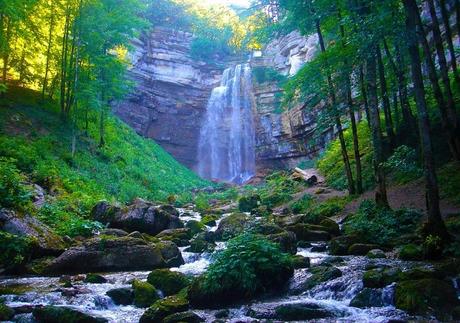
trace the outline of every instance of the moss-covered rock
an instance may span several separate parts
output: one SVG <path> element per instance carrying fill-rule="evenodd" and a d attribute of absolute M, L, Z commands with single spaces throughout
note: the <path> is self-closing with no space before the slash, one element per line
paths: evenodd
<path fill-rule="evenodd" d="M 157 301 L 151 306 L 147 310 L 140 319 L 140 323 L 157 323 L 162 322 L 167 317 L 176 313 L 187 311 L 189 308 L 189 304 L 188 300 L 181 296 L 171 296 Z"/>
<path fill-rule="evenodd" d="M 307 224 L 302 224 L 300 223 L 295 225 L 286 227 L 287 230 L 295 233 L 298 240 L 307 241 L 329 241 L 331 238 L 331 234 L 326 231 L 326 228 L 320 226 L 316 226 Z"/>
<path fill-rule="evenodd" d="M 325 309 L 316 304 L 284 304 L 286 305 L 281 305 L 275 308 L 276 319 L 284 321 L 303 321 L 319 319 L 331 317 L 334 315 Z"/>
<path fill-rule="evenodd" d="M 191 231 L 189 228 L 179 228 L 175 229 L 171 229 L 165 230 L 161 232 L 158 235 L 154 236 L 162 241 L 170 241 L 174 242 L 177 246 L 182 247 L 187 246 L 192 236 Z"/>
<path fill-rule="evenodd" d="M 345 235 L 347 236 L 342 236 L 334 238 L 329 242 L 329 250 L 332 255 L 347 255 L 350 247 L 352 245 L 359 242 L 356 236 L 350 235 Z"/>
<path fill-rule="evenodd" d="M 363 275 L 363 283 L 364 287 L 373 288 L 381 288 L 399 280 L 399 275 L 401 274 L 401 270 L 397 268 L 378 268 L 366 271 Z"/>
<path fill-rule="evenodd" d="M 293 293 L 296 294 L 300 294 L 322 283 L 342 276 L 342 272 L 338 268 L 331 266 L 322 265 L 320 266 L 316 266 L 309 269 L 312 274 L 312 276 L 308 278 L 303 282 L 294 288 Z"/>
<path fill-rule="evenodd" d="M 118 288 L 114 289 L 108 290 L 106 294 L 111 298 L 116 305 L 129 305 L 133 303 L 134 299 L 134 292 L 132 288 Z"/>
<path fill-rule="evenodd" d="M 12 319 L 15 313 L 14 310 L 4 304 L 0 303 L 0 321 L 8 321 Z"/>
<path fill-rule="evenodd" d="M 365 255 L 370 251 L 379 247 L 378 245 L 370 244 L 366 244 L 356 243 L 352 245 L 351 245 L 348 250 L 348 253 L 352 255 L 361 255 L 361 256 Z"/>
<path fill-rule="evenodd" d="M 160 241 L 162 242 L 155 243 L 155 249 L 159 251 L 165 263 L 166 263 L 164 267 L 178 267 L 185 263 L 182 257 L 182 255 L 178 247 L 174 242 L 170 241 Z M 162 268 L 160 267 L 155 267 L 158 268 Z M 156 269 L 154 268 L 149 268 L 152 269 Z"/>
<path fill-rule="evenodd" d="M 277 243 L 280 247 L 281 251 L 286 253 L 295 254 L 297 253 L 297 242 L 296 235 L 292 232 L 287 231 L 283 231 L 283 232 L 275 234 L 271 234 L 266 236 L 267 240 Z"/>
<path fill-rule="evenodd" d="M 385 252 L 379 249 L 371 249 L 366 255 L 368 258 L 373 259 L 386 258 Z"/>
<path fill-rule="evenodd" d="M 295 269 L 308 268 L 310 267 L 310 258 L 299 255 L 297 255 L 293 257 L 293 265 Z"/>
<path fill-rule="evenodd" d="M 382 293 L 383 293 L 382 289 L 365 288 L 360 292 L 351 300 L 350 305 L 350 306 L 355 307 L 361 308 L 376 307 L 380 307 L 385 306 Z"/>
<path fill-rule="evenodd" d="M 165 296 L 168 296 L 176 294 L 184 288 L 189 285 L 189 280 L 184 274 L 177 272 L 170 271 L 169 269 L 158 269 L 153 271 L 148 275 L 147 282 L 154 286 L 156 288 L 162 291 Z"/>
<path fill-rule="evenodd" d="M 398 277 L 400 281 L 414 280 L 429 279 L 443 279 L 446 277 L 443 272 L 436 270 L 425 268 L 414 268 L 407 270 L 400 273 Z"/>
<path fill-rule="evenodd" d="M 319 225 L 327 229 L 326 231 L 332 234 L 333 235 L 339 235 L 340 233 L 340 228 L 338 224 L 333 220 L 329 218 L 325 217 L 319 223 Z"/>
<path fill-rule="evenodd" d="M 423 315 L 432 314 L 436 315 L 440 319 L 446 319 L 447 314 L 452 312 L 453 308 L 458 305 L 458 301 L 456 292 L 452 285 L 444 281 L 436 279 L 422 279 L 420 280 L 412 280 L 399 282 L 396 287 L 395 296 L 395 306 L 399 309 L 406 311 L 411 314 Z"/>
<path fill-rule="evenodd" d="M 64 322 L 69 323 L 99 323 L 108 322 L 108 320 L 104 318 L 94 317 L 89 315 L 70 308 L 54 306 L 45 306 L 43 307 L 36 307 L 33 311 L 33 315 L 36 321 L 42 323 L 60 323 Z"/>
<path fill-rule="evenodd" d="M 215 226 L 216 226 L 217 222 L 216 222 L 219 218 L 220 217 L 214 214 L 208 214 L 204 216 L 203 216 L 200 222 L 201 224 L 212 227 Z"/>
<path fill-rule="evenodd" d="M 238 207 L 241 212 L 251 212 L 252 210 L 257 208 L 261 203 L 261 199 L 259 195 L 257 194 L 253 194 L 249 196 L 244 196 L 240 198 L 238 203 Z"/>
<path fill-rule="evenodd" d="M 214 244 L 213 238 L 208 237 L 210 233 L 206 232 L 202 232 L 193 238 L 190 242 L 190 246 L 187 250 L 187 251 L 197 253 L 207 252 L 211 252 L 213 251 L 215 247 L 215 242 Z"/>
<path fill-rule="evenodd" d="M 187 311 L 187 312 L 176 313 L 171 315 L 166 316 L 163 320 L 163 323 L 195 323 L 204 322 L 204 321 L 200 316 L 195 313 L 191 311 Z"/>
<path fill-rule="evenodd" d="M 227 240 L 232 238 L 244 232 L 246 228 L 245 226 L 248 221 L 248 215 L 241 213 L 234 213 L 226 217 L 221 220 L 216 231 L 215 230 L 216 239 L 221 240 Z"/>
<path fill-rule="evenodd" d="M 133 280 L 132 286 L 134 293 L 134 305 L 138 307 L 148 307 L 158 300 L 159 296 L 154 286 L 149 283 L 138 280 Z"/>
<path fill-rule="evenodd" d="M 398 252 L 398 258 L 402 260 L 407 260 L 411 261 L 422 260 L 423 258 L 423 252 L 422 248 L 414 244 L 408 244 L 401 247 Z"/>
<path fill-rule="evenodd" d="M 190 231 L 191 236 L 193 236 L 201 232 L 205 229 L 205 225 L 198 221 L 194 220 L 191 220 L 186 223 L 185 227 L 189 229 Z"/>
<path fill-rule="evenodd" d="M 95 284 L 99 284 L 106 283 L 107 281 L 107 279 L 101 275 L 97 274 L 89 273 L 91 274 L 87 274 L 85 279 L 84 282 L 89 283 Z"/>

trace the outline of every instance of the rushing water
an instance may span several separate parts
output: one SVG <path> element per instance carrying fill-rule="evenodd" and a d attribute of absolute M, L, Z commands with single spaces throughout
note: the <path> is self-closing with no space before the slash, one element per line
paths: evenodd
<path fill-rule="evenodd" d="M 251 70 L 248 64 L 240 65 L 225 70 L 220 85 L 213 89 L 207 105 L 207 112 L 201 128 L 198 152 L 198 173 L 205 178 L 237 183 L 241 184 L 253 177 L 255 173 L 255 134 L 251 100 Z"/>
<path fill-rule="evenodd" d="M 276 295 L 266 296 L 251 302 L 228 308 L 228 317 L 225 322 L 252 322 L 257 318 L 270 320 L 278 306 L 297 304 L 318 307 L 332 313 L 332 318 L 317 319 L 313 322 L 388 322 L 392 320 L 412 320 L 417 321 L 422 318 L 412 317 L 394 307 L 394 285 L 389 285 L 377 294 L 383 306 L 361 309 L 350 306 L 350 301 L 363 289 L 362 276 L 368 266 L 387 267 L 395 267 L 406 270 L 424 263 L 388 259 L 370 259 L 366 257 L 349 256 L 345 257 L 330 257 L 327 252 L 315 252 L 310 248 L 298 248 L 298 255 L 309 257 L 313 266 L 323 263 L 332 263 L 342 271 L 342 276 L 320 284 L 309 290 L 298 289 L 311 275 L 309 269 L 297 269 L 285 290 L 281 291 Z M 124 272 L 103 274 L 108 281 L 103 284 L 88 284 L 83 281 L 84 275 L 73 277 L 73 287 L 63 288 L 58 278 L 42 277 L 22 277 L 0 278 L 0 288 L 10 287 L 23 289 L 20 295 L 7 295 L 1 296 L 9 307 L 20 308 L 24 314 L 16 315 L 13 322 L 34 322 L 31 311 L 35 305 L 54 305 L 71 307 L 95 316 L 105 317 L 111 322 L 138 322 L 145 309 L 140 309 L 133 306 L 116 306 L 105 293 L 112 288 L 129 287 L 133 279 L 146 279 L 148 272 Z M 201 254 L 186 252 L 185 248 L 180 248 L 185 262 L 181 267 L 171 269 L 192 276 L 201 275 L 211 263 L 213 258 L 211 253 Z M 193 310 L 207 322 L 214 322 L 217 310 Z M 181 217 L 184 221 L 201 219 L 201 214 L 185 209 L 180 209 Z M 225 243 L 217 243 L 216 250 L 225 249 Z M 208 230 L 215 230 L 215 227 L 208 227 Z"/>

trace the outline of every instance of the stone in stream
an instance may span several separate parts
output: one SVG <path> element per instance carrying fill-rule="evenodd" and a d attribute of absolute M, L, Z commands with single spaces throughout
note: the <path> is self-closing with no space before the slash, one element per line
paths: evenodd
<path fill-rule="evenodd" d="M 190 247 L 186 249 L 186 251 L 196 253 L 211 252 L 214 250 L 215 246 L 214 239 L 212 234 L 208 234 L 211 232 L 202 232 L 195 236 L 190 242 Z"/>
<path fill-rule="evenodd" d="M 33 316 L 37 322 L 42 323 L 60 323 L 64 322 L 69 323 L 100 323 L 109 322 L 106 318 L 94 317 L 71 308 L 54 306 L 44 306 L 42 307 L 36 307 L 33 311 Z"/>
<path fill-rule="evenodd" d="M 380 249 L 371 249 L 366 255 L 368 258 L 373 259 L 386 258 L 386 255 L 384 251 Z"/>
<path fill-rule="evenodd" d="M 280 246 L 280 250 L 283 252 L 288 253 L 295 255 L 297 252 L 297 242 L 296 235 L 292 232 L 287 231 L 283 231 L 283 232 L 276 234 L 267 235 L 266 238 L 271 241 L 276 243 Z"/>
<path fill-rule="evenodd" d="M 85 279 L 84 281 L 85 283 L 100 284 L 108 282 L 106 281 L 108 280 L 104 277 L 102 275 L 89 273 L 90 274 L 87 274 Z"/>
<path fill-rule="evenodd" d="M 421 260 L 423 259 L 423 250 L 418 246 L 414 244 L 408 244 L 403 246 L 398 249 L 398 258 L 404 260 L 412 261 Z"/>
<path fill-rule="evenodd" d="M 139 323 L 155 323 L 162 322 L 167 317 L 176 313 L 187 311 L 189 308 L 189 302 L 185 298 L 180 295 L 170 296 L 163 299 L 157 301 L 151 306 L 146 310 L 140 319 Z"/>
<path fill-rule="evenodd" d="M 376 307 L 382 307 L 386 305 L 384 301 L 384 290 L 382 289 L 365 288 L 355 296 L 350 302 L 350 306 L 355 307 L 361 308 Z"/>
<path fill-rule="evenodd" d="M 186 223 L 185 227 L 189 229 L 191 237 L 194 236 L 199 233 L 203 232 L 205 229 L 205 225 L 202 223 L 198 221 L 194 220 L 191 220 Z"/>
<path fill-rule="evenodd" d="M 154 286 L 149 283 L 138 280 L 134 280 L 132 283 L 132 287 L 134 294 L 134 305 L 141 308 L 148 307 L 158 300 L 159 296 Z"/>
<path fill-rule="evenodd" d="M 350 246 L 348 250 L 348 254 L 353 255 L 362 256 L 366 255 L 369 251 L 376 249 L 379 247 L 378 245 L 370 244 L 355 243 Z"/>
<path fill-rule="evenodd" d="M 352 245 L 359 242 L 359 240 L 356 236 L 348 235 L 344 235 L 346 236 L 341 236 L 333 238 L 329 243 L 328 247 L 331 255 L 336 255 L 340 256 L 347 255 L 350 247 Z"/>
<path fill-rule="evenodd" d="M 299 321 L 319 319 L 333 317 L 333 313 L 330 312 L 316 304 L 285 304 L 275 308 L 276 317 L 275 318 L 280 320 L 287 321 Z"/>
<path fill-rule="evenodd" d="M 398 268 L 377 268 L 366 271 L 363 275 L 363 283 L 364 287 L 373 288 L 381 288 L 391 284 L 392 283 L 398 281 L 400 278 L 401 270 Z"/>
<path fill-rule="evenodd" d="M 102 201 L 95 205 L 91 213 L 94 219 L 104 224 L 108 224 L 112 228 L 121 229 L 130 232 L 137 231 L 148 234 L 155 235 L 164 230 L 180 228 L 184 226 L 182 222 L 179 218 L 179 213 L 174 207 L 167 205 L 158 206 L 141 199 L 136 199 L 131 206 L 124 207 L 114 206 L 105 201 Z"/>
<path fill-rule="evenodd" d="M 221 220 L 215 232 L 216 240 L 227 240 L 232 238 L 244 232 L 246 228 L 245 226 L 248 221 L 248 216 L 243 213 L 234 213 L 226 217 Z"/>
<path fill-rule="evenodd" d="M 9 307 L 4 304 L 0 303 L 0 321 L 8 321 L 12 319 L 15 314 L 15 311 L 11 308 Z"/>
<path fill-rule="evenodd" d="M 109 290 L 106 294 L 109 296 L 116 305 L 129 305 L 133 303 L 134 299 L 134 292 L 132 288 L 128 288 L 127 287 L 123 288 L 118 288 Z"/>
<path fill-rule="evenodd" d="M 205 320 L 195 313 L 191 311 L 186 311 L 188 312 L 182 312 L 169 315 L 164 318 L 162 322 L 165 323 L 197 323 L 204 322 Z"/>
<path fill-rule="evenodd" d="M 84 241 L 82 244 L 71 248 L 66 251 L 60 256 L 50 263 L 45 272 L 50 274 L 101 272 L 137 270 L 150 270 L 158 268 L 164 268 L 169 265 L 173 266 L 184 262 L 177 247 L 172 243 L 165 243 L 150 244 L 144 240 L 127 237 L 113 237 L 109 239 L 105 237 L 99 237 Z M 174 259 L 174 263 L 170 262 Z"/>
<path fill-rule="evenodd" d="M 310 266 L 310 259 L 307 257 L 306 257 L 299 255 L 295 255 L 293 258 L 293 265 L 295 269 L 309 268 Z"/>
<path fill-rule="evenodd" d="M 342 273 L 337 267 L 321 265 L 313 267 L 309 270 L 312 275 L 302 282 L 291 291 L 294 294 L 300 294 L 315 287 L 316 286 L 324 282 L 338 278 L 342 276 Z"/>
<path fill-rule="evenodd" d="M 158 289 L 161 290 L 164 295 L 168 296 L 176 294 L 189 285 L 190 283 L 189 279 L 182 273 L 172 271 L 168 269 L 158 269 L 151 272 L 148 276 L 147 281 L 152 285 Z"/>
<path fill-rule="evenodd" d="M 331 235 L 326 230 L 322 231 L 322 227 L 309 225 L 310 224 L 297 224 L 286 228 L 287 230 L 295 233 L 298 240 L 313 242 L 320 241 L 327 241 L 331 239 Z"/>
<path fill-rule="evenodd" d="M 165 230 L 156 235 L 155 237 L 163 241 L 170 241 L 174 242 L 177 246 L 182 247 L 186 246 L 190 244 L 190 240 L 192 237 L 191 230 L 188 228 L 180 228 L 176 229 L 171 229 Z"/>

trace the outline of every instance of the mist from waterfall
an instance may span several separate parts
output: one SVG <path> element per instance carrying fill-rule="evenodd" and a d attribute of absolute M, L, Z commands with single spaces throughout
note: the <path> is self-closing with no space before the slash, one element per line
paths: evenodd
<path fill-rule="evenodd" d="M 201 128 L 198 152 L 198 173 L 204 178 L 241 184 L 253 177 L 255 173 L 255 134 L 252 107 L 250 96 L 252 84 L 251 79 L 251 70 L 248 64 L 239 64 L 233 68 L 229 68 L 224 71 L 220 86 L 213 89 L 207 105 L 207 111 Z"/>

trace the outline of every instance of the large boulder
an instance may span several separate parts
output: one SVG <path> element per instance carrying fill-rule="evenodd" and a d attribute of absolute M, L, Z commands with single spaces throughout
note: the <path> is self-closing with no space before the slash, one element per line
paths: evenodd
<path fill-rule="evenodd" d="M 313 288 L 318 285 L 327 281 L 335 279 L 342 276 L 342 272 L 337 268 L 333 266 L 326 266 L 323 265 L 310 268 L 311 276 L 307 278 L 297 286 L 293 288 L 292 293 L 295 294 L 299 294 L 303 293 L 308 290 Z"/>
<path fill-rule="evenodd" d="M 163 323 L 195 323 L 204 322 L 205 320 L 195 313 L 191 311 L 186 311 L 188 312 L 182 312 L 169 315 L 163 319 Z"/>
<path fill-rule="evenodd" d="M 36 321 L 40 323 L 59 323 L 63 322 L 70 323 L 101 323 L 108 322 L 108 320 L 104 318 L 94 317 L 71 308 L 56 306 L 45 306 L 41 307 L 36 307 L 33 311 L 33 316 Z"/>
<path fill-rule="evenodd" d="M 115 206 L 111 206 L 105 201 L 99 203 L 93 208 L 92 213 L 94 219 L 108 225 L 112 228 L 122 229 L 129 232 L 138 231 L 142 233 L 146 233 L 154 236 L 164 230 L 182 228 L 185 226 L 179 218 L 179 213 L 174 207 L 167 205 L 158 206 L 144 200 L 138 199 L 128 206 L 121 208 Z"/>
<path fill-rule="evenodd" d="M 289 253 L 295 255 L 297 252 L 297 240 L 296 236 L 293 232 L 287 231 L 282 231 L 282 232 L 275 234 L 267 235 L 266 238 L 271 241 L 276 243 L 279 245 L 282 252 Z"/>
<path fill-rule="evenodd" d="M 361 308 L 376 307 L 382 307 L 388 305 L 390 305 L 385 298 L 385 294 L 383 289 L 365 288 L 355 296 L 350 302 L 350 306 L 355 307 Z"/>
<path fill-rule="evenodd" d="M 148 276 L 147 281 L 162 292 L 166 296 L 168 296 L 176 294 L 180 291 L 188 286 L 190 282 L 188 278 L 184 274 L 177 272 L 171 271 L 168 269 L 158 269 L 151 272 Z"/>
<path fill-rule="evenodd" d="M 314 242 L 319 241 L 328 241 L 331 239 L 331 235 L 326 229 L 319 226 L 314 226 L 307 224 L 302 224 L 300 223 L 295 225 L 286 227 L 287 230 L 295 233 L 298 240 Z"/>
<path fill-rule="evenodd" d="M 70 248 L 53 261 L 46 269 L 46 273 L 52 274 L 73 273 L 103 272 L 135 270 L 150 270 L 158 268 L 163 268 L 167 266 L 161 246 L 150 244 L 143 240 L 129 237 L 114 237 L 110 239 L 97 237 L 86 241 L 80 245 Z"/>
<path fill-rule="evenodd" d="M 366 271 L 363 275 L 363 283 L 364 287 L 373 288 L 381 288 L 386 286 L 394 282 L 398 281 L 401 273 L 401 270 L 398 268 L 377 268 Z"/>
<path fill-rule="evenodd" d="M 184 297 L 175 295 L 177 296 L 171 296 L 157 301 L 151 306 L 147 310 L 140 319 L 139 323 L 157 323 L 162 322 L 167 317 L 176 313 L 187 311 L 189 308 L 189 302 Z"/>
<path fill-rule="evenodd" d="M 366 255 L 369 251 L 377 249 L 380 246 L 372 244 L 367 244 L 355 243 L 349 247 L 348 252 L 349 254 L 354 255 L 362 256 Z"/>
<path fill-rule="evenodd" d="M 227 240 L 236 236 L 244 232 L 246 228 L 245 226 L 248 221 L 248 216 L 243 213 L 234 213 L 226 217 L 221 220 L 216 231 L 215 232 L 215 236 L 217 240 Z"/>
<path fill-rule="evenodd" d="M 65 250 L 65 244 L 61 237 L 60 237 L 49 227 L 34 217 L 28 214 L 22 215 L 17 215 L 14 211 L 6 209 L 0 209 L 0 230 L 19 236 L 23 236 L 34 239 L 37 243 L 36 256 L 57 256 Z"/>
<path fill-rule="evenodd" d="M 299 303 L 295 303 L 293 304 L 287 304 L 281 305 L 275 308 L 276 318 L 283 321 L 303 321 L 319 319 L 334 317 L 333 313 L 330 312 L 316 304 L 306 303 L 307 304 Z"/>
<path fill-rule="evenodd" d="M 188 228 L 179 228 L 177 229 L 171 229 L 165 230 L 159 233 L 159 234 L 155 237 L 163 241 L 170 241 L 174 242 L 177 246 L 182 247 L 186 246 L 190 244 L 190 240 L 192 237 L 191 230 Z"/>
<path fill-rule="evenodd" d="M 134 299 L 134 292 L 132 288 L 122 287 L 123 288 L 118 288 L 109 290 L 106 294 L 109 296 L 116 305 L 129 305 L 133 303 Z"/>
<path fill-rule="evenodd" d="M 166 264 L 166 267 L 178 267 L 184 264 L 185 263 L 182 257 L 182 255 L 179 249 L 175 243 L 171 241 L 162 241 L 160 242 L 155 244 L 155 248 L 159 250 Z"/>
<path fill-rule="evenodd" d="M 134 294 L 134 305 L 141 308 L 148 307 L 160 298 L 154 286 L 147 282 L 142 281 L 138 280 L 134 280 L 132 283 L 132 287 Z"/>
<path fill-rule="evenodd" d="M 351 246 L 352 245 L 359 242 L 357 237 L 356 237 L 352 235 L 347 235 L 345 236 L 341 236 L 333 238 L 329 243 L 328 248 L 329 246 L 329 250 L 332 255 L 347 255 Z"/>

